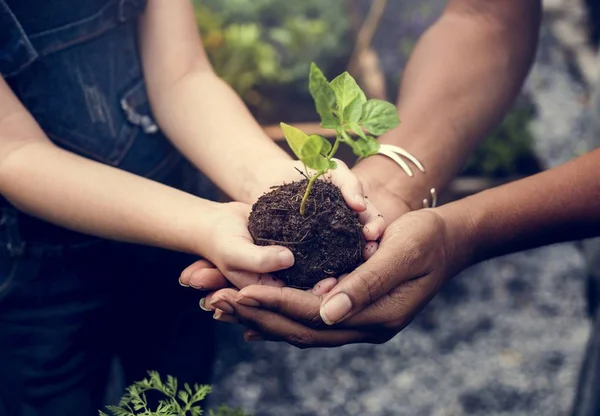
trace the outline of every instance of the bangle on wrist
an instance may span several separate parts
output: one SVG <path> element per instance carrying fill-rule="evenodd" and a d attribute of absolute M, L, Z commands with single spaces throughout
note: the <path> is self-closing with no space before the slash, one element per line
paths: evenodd
<path fill-rule="evenodd" d="M 425 173 L 425 169 L 421 162 L 417 158 L 407 151 L 397 146 L 386 144 L 381 144 L 378 153 L 391 159 L 400 166 L 405 173 L 410 177 L 415 177 L 410 166 L 402 157 L 406 158 L 415 165 L 420 172 Z M 431 188 L 429 192 L 430 196 L 422 200 L 423 208 L 434 208 L 437 204 L 437 193 L 435 188 Z"/>

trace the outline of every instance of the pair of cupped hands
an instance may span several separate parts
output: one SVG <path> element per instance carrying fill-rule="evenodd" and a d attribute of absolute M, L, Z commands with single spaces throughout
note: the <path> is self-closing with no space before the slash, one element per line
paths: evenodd
<path fill-rule="evenodd" d="M 359 216 L 367 243 L 363 255 L 366 261 L 354 271 L 338 278 L 326 278 L 307 291 L 286 287 L 269 273 L 290 267 L 294 264 L 293 254 L 286 248 L 278 246 L 258 246 L 254 244 L 247 227 L 251 205 L 235 202 L 224 204 L 215 219 L 210 244 L 203 254 L 204 258 L 185 269 L 180 276 L 180 285 L 209 292 L 199 303 L 203 310 L 214 313 L 215 320 L 245 325 L 244 338 L 248 341 L 285 341 L 300 348 L 317 347 L 331 347 L 360 342 L 385 343 L 411 322 L 414 316 L 425 306 L 456 267 L 448 264 L 449 248 L 445 219 L 434 210 L 422 210 L 411 212 L 407 205 L 397 198 L 366 197 L 371 191 L 342 161 L 337 161 L 338 167 L 324 177 L 340 188 L 346 202 Z M 277 178 L 277 184 L 302 179 L 293 167 L 301 168 L 293 162 L 282 164 L 279 176 L 272 168 L 270 178 Z M 391 207 L 398 219 L 387 226 L 384 218 L 376 207 L 380 202 L 382 206 Z"/>

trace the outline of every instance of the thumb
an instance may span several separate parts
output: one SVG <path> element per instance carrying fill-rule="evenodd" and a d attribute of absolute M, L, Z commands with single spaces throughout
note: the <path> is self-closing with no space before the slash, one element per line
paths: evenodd
<path fill-rule="evenodd" d="M 279 246 L 258 246 L 243 238 L 239 243 L 232 244 L 226 254 L 225 261 L 229 270 L 236 270 L 262 274 L 265 274 L 291 267 L 294 263 L 294 255 L 289 249 Z"/>
<path fill-rule="evenodd" d="M 383 296 L 390 292 L 399 284 L 413 278 L 411 274 L 411 256 L 401 254 L 402 249 L 395 243 L 393 238 L 384 242 L 374 255 L 366 262 L 338 283 L 323 299 L 320 309 L 321 318 L 329 326 L 340 322 L 360 312 Z"/>

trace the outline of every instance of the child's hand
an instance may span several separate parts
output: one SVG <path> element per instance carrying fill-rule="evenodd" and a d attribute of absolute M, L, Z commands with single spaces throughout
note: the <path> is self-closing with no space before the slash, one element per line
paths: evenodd
<path fill-rule="evenodd" d="M 260 284 L 281 285 L 279 281 L 265 275 L 272 272 L 290 267 L 294 264 L 293 254 L 289 249 L 279 246 L 259 246 L 255 245 L 247 228 L 249 214 L 251 207 L 245 204 L 235 202 L 223 204 L 214 215 L 212 222 L 213 226 L 208 241 L 203 242 L 201 252 L 206 259 L 195 263 L 184 271 L 180 278 L 180 283 L 185 286 L 190 286 L 200 289 L 215 289 L 225 287 L 228 281 L 236 287 L 244 287 L 250 284 Z"/>

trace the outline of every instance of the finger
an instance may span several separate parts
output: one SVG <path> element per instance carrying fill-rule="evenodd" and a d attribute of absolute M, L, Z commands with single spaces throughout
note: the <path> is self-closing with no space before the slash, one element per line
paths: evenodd
<path fill-rule="evenodd" d="M 368 208 L 364 196 L 364 192 L 362 184 L 358 178 L 353 174 L 344 162 L 338 159 L 333 159 L 337 164 L 337 168 L 331 175 L 332 183 L 339 187 L 346 202 L 350 208 L 359 213 L 363 212 Z"/>
<path fill-rule="evenodd" d="M 287 287 L 278 288 L 249 286 L 238 292 L 234 298 L 235 304 L 257 308 L 263 308 L 286 316 L 307 326 L 316 327 L 323 327 L 324 323 L 321 319 L 319 312 L 321 301 L 321 297 L 314 294 L 309 291 L 304 291 Z"/>
<path fill-rule="evenodd" d="M 395 236 L 386 241 L 383 241 L 379 248 L 367 262 L 363 264 L 336 285 L 323 299 L 320 311 L 323 321 L 329 325 L 338 323 L 361 311 L 389 292 L 400 283 L 424 276 L 417 268 L 415 258 L 419 254 L 407 247 L 403 251 L 404 241 Z"/>
<path fill-rule="evenodd" d="M 360 342 L 373 342 L 376 338 L 373 333 L 357 330 L 339 330 L 335 329 L 319 330 L 313 329 L 268 310 L 264 309 L 237 304 L 235 307 L 235 315 L 239 321 L 241 323 L 260 332 L 264 339 L 277 341 L 283 340 L 299 348 L 318 347 L 331 347 Z"/>
<path fill-rule="evenodd" d="M 275 246 L 256 246 L 252 241 L 241 238 L 232 242 L 225 255 L 225 261 L 228 270 L 236 270 L 250 272 L 260 274 L 265 274 L 291 267 L 294 263 L 294 257 L 291 251 L 285 247 Z"/>
<path fill-rule="evenodd" d="M 239 322 L 238 318 L 234 315 L 230 314 L 228 314 L 219 309 L 217 309 L 212 318 L 218 321 L 233 324 L 238 324 Z"/>
<path fill-rule="evenodd" d="M 337 283 L 338 282 L 336 278 L 330 277 L 332 278 L 327 278 L 317 283 L 313 288 L 309 290 L 312 294 L 317 296 L 321 296 L 329 292 Z"/>
<path fill-rule="evenodd" d="M 365 246 L 363 250 L 363 259 L 366 261 L 370 259 L 375 253 L 380 245 L 378 243 L 374 241 L 369 241 Z"/>
<path fill-rule="evenodd" d="M 394 333 L 398 332 L 409 324 L 412 320 L 429 302 L 436 294 L 437 288 L 429 275 L 420 279 L 412 280 L 402 283 L 376 302 L 369 306 L 359 313 L 354 315 L 335 326 L 343 328 L 347 327 L 358 328 L 365 330 L 381 331 L 382 325 L 387 329 Z"/>
<path fill-rule="evenodd" d="M 268 274 L 260 274 L 243 271 L 230 271 L 227 275 L 227 280 L 232 283 L 235 287 L 239 289 L 252 285 L 268 286 L 281 287 L 285 285 L 283 281 L 277 279 L 273 276 Z"/>
<path fill-rule="evenodd" d="M 187 287 L 190 285 L 190 280 L 191 276 L 195 271 L 200 270 L 207 268 L 214 268 L 215 266 L 207 260 L 200 260 L 195 262 L 183 270 L 180 275 L 179 282 L 182 286 Z"/>
<path fill-rule="evenodd" d="M 221 272 L 221 271 L 216 268 L 202 268 L 204 269 L 195 270 L 191 275 L 189 279 L 189 286 L 196 289 L 203 290 L 217 290 L 223 288 L 229 287 L 229 282 Z"/>
<path fill-rule="evenodd" d="M 363 226 L 363 233 L 367 241 L 374 241 L 380 239 L 386 229 L 386 223 L 384 218 L 376 207 L 366 198 L 366 210 L 359 214 L 359 220 Z"/>
<path fill-rule="evenodd" d="M 200 299 L 199 305 L 201 309 L 208 312 L 212 312 L 218 308 L 222 310 L 227 313 L 233 313 L 233 307 L 225 305 L 227 303 L 227 299 L 232 299 L 237 296 L 238 290 L 231 288 L 223 289 L 214 292 L 208 293 L 204 298 Z"/>

